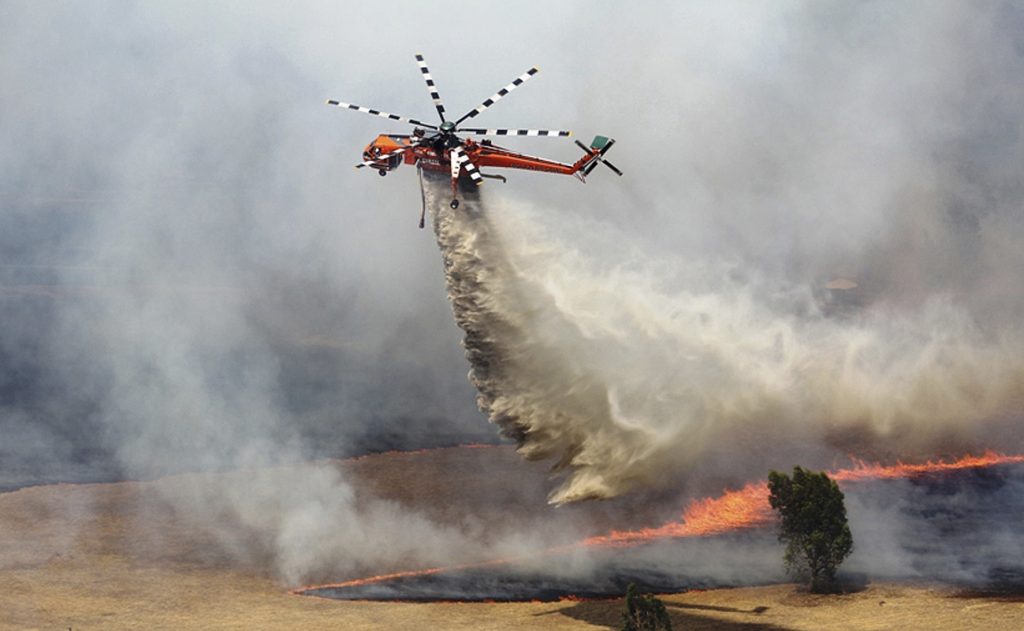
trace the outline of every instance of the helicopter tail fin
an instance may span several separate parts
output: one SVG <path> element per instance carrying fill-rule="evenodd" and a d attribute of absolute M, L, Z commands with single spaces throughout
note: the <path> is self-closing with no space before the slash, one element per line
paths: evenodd
<path fill-rule="evenodd" d="M 602 157 L 614 146 L 615 140 L 607 137 L 599 135 L 594 137 L 589 147 L 578 141 L 574 142 L 587 153 L 581 160 L 576 163 L 577 171 L 580 175 L 585 176 L 590 174 L 596 167 L 598 163 L 602 163 L 613 171 L 619 176 L 623 176 L 623 172 Z"/>

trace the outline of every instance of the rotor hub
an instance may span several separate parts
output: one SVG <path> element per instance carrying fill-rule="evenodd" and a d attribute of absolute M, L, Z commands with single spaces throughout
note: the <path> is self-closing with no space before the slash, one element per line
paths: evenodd
<path fill-rule="evenodd" d="M 456 127 L 454 122 L 450 121 L 444 121 L 440 126 L 440 131 L 446 133 L 450 133 L 454 132 Z"/>

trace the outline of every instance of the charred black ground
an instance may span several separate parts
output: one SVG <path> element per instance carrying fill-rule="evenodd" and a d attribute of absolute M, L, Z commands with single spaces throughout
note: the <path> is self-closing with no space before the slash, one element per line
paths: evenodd
<path fill-rule="evenodd" d="M 1016 598 L 1024 594 L 1024 548 L 1019 524 L 1024 523 L 1024 465 L 1002 465 L 950 473 L 924 475 L 906 479 L 851 483 L 845 491 L 856 544 L 855 554 L 844 567 L 842 578 L 849 589 L 857 589 L 869 580 L 914 580 L 961 588 L 965 594 L 984 593 Z M 355 585 L 307 590 L 304 594 L 343 600 L 421 601 L 545 601 L 620 597 L 631 582 L 650 593 L 675 593 L 691 589 L 753 585 L 787 580 L 781 568 L 781 549 L 770 526 L 716 537 L 664 540 L 627 548 L 596 548 L 587 550 L 583 562 L 579 551 L 539 554 L 534 560 L 397 578 Z"/>

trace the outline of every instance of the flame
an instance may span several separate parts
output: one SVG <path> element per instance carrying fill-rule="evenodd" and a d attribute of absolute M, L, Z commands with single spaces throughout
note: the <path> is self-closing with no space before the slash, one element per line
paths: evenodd
<path fill-rule="evenodd" d="M 613 531 L 608 534 L 584 539 L 579 546 L 628 546 L 657 539 L 708 536 L 759 526 L 769 523 L 772 517 L 768 499 L 768 489 L 766 483 L 751 483 L 738 490 L 730 490 L 716 498 L 706 498 L 693 501 L 685 510 L 680 521 L 669 522 L 655 528 L 645 528 L 633 531 Z"/>
<path fill-rule="evenodd" d="M 830 476 L 838 482 L 848 482 L 868 480 L 906 478 L 928 474 L 949 472 L 967 469 L 991 467 L 996 465 L 1024 463 L 1024 455 L 1006 455 L 991 451 L 987 451 L 979 456 L 968 455 L 951 462 L 930 460 L 921 464 L 909 464 L 898 462 L 894 465 L 885 466 L 875 463 L 867 463 L 851 456 L 851 460 L 856 464 L 853 468 L 840 470 L 830 473 Z"/>
<path fill-rule="evenodd" d="M 606 535 L 587 538 L 580 543 L 584 546 L 628 546 L 663 538 L 707 536 L 763 526 L 771 522 L 773 517 L 768 499 L 769 492 L 766 482 L 748 484 L 739 490 L 729 490 L 717 498 L 707 498 L 693 501 L 685 510 L 680 521 L 669 522 L 657 528 L 648 528 L 632 531 L 613 531 Z M 910 478 L 922 475 L 1024 462 L 1024 455 L 1005 455 L 988 451 L 979 456 L 968 455 L 951 462 L 930 460 L 925 463 L 913 464 L 898 462 L 893 465 L 870 463 L 851 457 L 854 467 L 829 472 L 830 477 L 840 483 L 874 480 Z"/>
<path fill-rule="evenodd" d="M 705 537 L 765 526 L 774 520 L 768 499 L 769 493 L 767 484 L 763 482 L 752 482 L 737 490 L 728 490 L 719 497 L 694 500 L 686 507 L 679 521 L 672 521 L 656 527 L 627 531 L 613 531 L 605 535 L 589 537 L 574 544 L 547 549 L 533 555 L 385 574 L 335 583 L 302 587 L 290 590 L 293 595 L 316 590 L 363 586 L 405 578 L 427 576 L 441 573 L 505 565 L 533 557 L 556 554 L 582 547 L 629 547 L 667 538 Z M 900 462 L 890 465 L 870 463 L 851 457 L 854 467 L 829 472 L 829 476 L 841 484 L 861 481 L 912 478 L 922 475 L 988 467 L 999 465 L 1024 463 L 1024 455 L 1006 455 L 988 451 L 979 456 L 968 455 L 954 461 L 930 460 L 924 463 L 910 464 Z"/>

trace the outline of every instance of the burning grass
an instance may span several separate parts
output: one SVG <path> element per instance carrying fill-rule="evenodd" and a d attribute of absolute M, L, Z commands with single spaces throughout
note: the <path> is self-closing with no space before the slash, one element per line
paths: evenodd
<path fill-rule="evenodd" d="M 766 483 L 748 483 L 738 490 L 729 490 L 719 496 L 692 501 L 683 512 L 681 520 L 668 522 L 660 526 L 628 530 L 613 530 L 607 534 L 588 537 L 574 544 L 559 546 L 521 557 L 491 560 L 418 570 L 403 571 L 299 588 L 291 592 L 338 598 L 400 600 L 544 600 L 560 597 L 601 597 L 620 593 L 627 583 L 636 582 L 650 591 L 679 591 L 703 582 L 688 577 L 614 576 L 602 583 L 592 581 L 579 586 L 574 579 L 563 579 L 560 587 L 552 586 L 549 577 L 535 575 L 519 580 L 514 575 L 502 577 L 494 575 L 507 566 L 532 562 L 538 558 L 565 555 L 578 548 L 625 547 L 648 545 L 661 540 L 711 537 L 761 528 L 774 522 Z M 987 452 L 979 456 L 968 455 L 956 460 L 886 465 L 855 460 L 853 467 L 829 472 L 843 486 L 864 482 L 905 479 L 1022 463 L 1024 456 Z M 494 586 L 492 593 L 471 586 L 482 584 Z M 530 582 L 539 587 L 532 592 L 522 586 Z M 390 589 L 374 588 L 382 583 L 394 583 Z M 608 587 L 595 587 L 597 583 Z"/>
<path fill-rule="evenodd" d="M 212 534 L 196 527 L 196 518 L 160 501 L 161 494 L 176 486 L 221 484 L 227 474 L 185 476 L 143 483 L 43 486 L 0 495 L 0 629 L 67 628 L 135 629 L 140 628 L 347 628 L 527 629 L 616 628 L 621 600 L 487 603 L 428 602 L 424 603 L 358 602 L 291 596 L 274 578 L 265 558 L 241 559 L 226 553 Z M 865 590 L 840 596 L 812 597 L 789 585 L 706 590 L 663 596 L 675 627 L 691 629 L 842 629 L 903 628 L 911 629 L 1016 628 L 1021 610 L 1013 592 L 990 593 L 955 585 L 939 588 L 873 581 Z M 753 522 L 741 489 L 689 505 L 677 524 L 706 525 L 705 535 L 665 536 L 647 542 L 628 533 L 666 533 L 668 524 L 651 529 L 620 525 L 607 503 L 582 508 L 560 507 L 550 520 L 570 522 L 566 515 L 584 516 L 621 539 L 588 546 L 570 542 L 566 548 L 512 564 L 491 560 L 487 567 L 437 568 L 429 576 L 440 598 L 461 578 L 527 588 L 565 587 L 566 583 L 539 585 L 527 570 L 557 568 L 582 551 L 608 564 L 607 580 L 635 578 L 642 569 L 648 579 L 659 579 L 658 561 L 683 546 L 690 572 L 707 562 L 719 561 L 729 552 L 749 562 L 759 540 L 778 563 L 771 529 L 753 527 L 720 533 L 720 523 Z M 527 504 L 543 506 L 546 468 L 526 466 L 508 449 L 452 449 L 408 455 L 384 455 L 338 464 L 354 484 L 404 504 L 421 506 L 437 517 L 481 513 L 490 529 Z M 1021 459 L 987 455 L 981 460 L 877 467 L 862 464 L 848 469 L 850 492 L 873 485 L 908 484 L 899 474 L 976 482 L 998 474 L 995 465 L 1021 463 Z M 377 586 L 415 585 L 417 572 L 398 568 Z M 463 491 L 444 496 L 444 507 L 426 499 L 430 488 L 459 488 Z M 714 586 L 705 576 L 668 577 L 691 587 Z M 503 494 L 513 473 L 523 488 Z M 946 492 L 917 479 L 921 492 Z M 635 520 L 651 520 L 658 512 L 640 510 Z M 540 592 L 542 597 L 557 597 L 554 591 Z"/>

